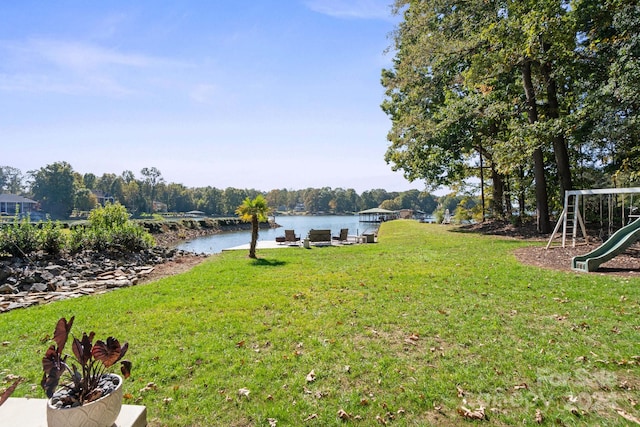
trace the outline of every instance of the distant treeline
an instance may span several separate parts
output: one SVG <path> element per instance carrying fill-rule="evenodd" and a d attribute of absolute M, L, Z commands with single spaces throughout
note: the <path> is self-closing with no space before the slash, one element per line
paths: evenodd
<path fill-rule="evenodd" d="M 448 197 L 441 199 L 425 191 L 411 190 L 403 192 L 389 192 L 383 189 L 372 189 L 359 194 L 353 189 L 323 187 L 296 190 L 286 189 L 276 189 L 266 192 L 250 189 L 204 187 L 190 188 L 178 183 L 166 183 L 157 167 L 143 168 L 138 177 L 131 171 L 124 171 L 119 175 L 108 173 L 98 177 L 92 173 L 82 174 L 74 171 L 71 165 L 66 162 L 56 162 L 37 170 L 29 171 L 24 175 L 19 169 L 8 166 L 0 166 L 0 192 L 22 195 L 41 203 L 41 210 L 56 218 L 67 218 L 75 211 L 89 211 L 105 201 L 118 202 L 125 206 L 129 212 L 136 216 L 158 212 L 179 212 L 200 211 L 213 216 L 233 216 L 237 207 L 248 197 L 253 198 L 260 193 L 266 198 L 270 207 L 279 211 L 295 211 L 313 213 L 347 213 L 378 207 L 392 210 L 411 209 L 429 214 L 436 210 L 444 202 L 452 212 L 460 202 L 459 198 Z"/>

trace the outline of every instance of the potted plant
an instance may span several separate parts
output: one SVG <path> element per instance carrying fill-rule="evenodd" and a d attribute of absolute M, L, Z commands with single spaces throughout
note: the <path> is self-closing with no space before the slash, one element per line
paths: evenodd
<path fill-rule="evenodd" d="M 74 320 L 72 316 L 68 322 L 64 317 L 58 321 L 53 336 L 54 343 L 49 347 L 42 361 L 44 373 L 41 384 L 49 399 L 47 403 L 47 419 L 49 427 L 83 425 L 91 425 L 109 427 L 113 425 L 120 411 L 123 397 L 122 388 L 123 378 L 108 371 L 113 365 L 120 361 L 122 375 L 125 379 L 129 377 L 132 363 L 122 359 L 128 348 L 128 342 L 121 345 L 117 339 L 109 336 L 105 341 L 99 340 L 93 343 L 95 333 L 83 334 L 81 339 L 74 337 L 71 345 L 73 357 L 77 363 L 67 362 L 68 355 L 63 353 Z M 66 373 L 69 378 L 68 382 L 60 383 L 62 376 Z"/>

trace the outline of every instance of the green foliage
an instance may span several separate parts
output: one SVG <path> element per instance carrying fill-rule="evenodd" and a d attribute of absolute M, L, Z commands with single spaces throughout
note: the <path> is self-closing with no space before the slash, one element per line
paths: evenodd
<path fill-rule="evenodd" d="M 63 251 L 67 246 L 67 237 L 60 222 L 54 222 L 49 220 L 41 225 L 39 232 L 39 245 L 45 252 L 52 255 L 56 255 Z"/>
<path fill-rule="evenodd" d="M 87 250 L 105 251 L 109 250 L 120 251 L 138 251 L 152 247 L 155 243 L 151 235 L 145 228 L 129 219 L 129 214 L 123 206 L 117 203 L 96 208 L 91 212 L 87 223 L 73 226 L 68 234 L 64 231 L 61 223 L 49 220 L 37 225 L 30 222 L 29 218 L 20 219 L 16 216 L 12 224 L 8 224 L 0 229 L 0 253 L 6 253 L 16 256 L 23 256 L 38 250 L 42 250 L 50 254 L 57 254 L 65 250 L 76 252 Z"/>
<path fill-rule="evenodd" d="M 74 206 L 76 187 L 74 176 L 74 172 L 70 164 L 66 162 L 57 162 L 46 166 L 36 171 L 30 172 L 33 181 L 31 190 L 35 199 L 41 202 L 43 211 L 50 213 L 53 218 L 68 218 L 72 211 Z"/>
<path fill-rule="evenodd" d="M 98 201 L 95 195 L 87 188 L 81 188 L 76 191 L 75 198 L 75 209 L 82 211 L 90 211 L 98 205 Z"/>
<path fill-rule="evenodd" d="M 70 229 L 70 233 L 67 242 L 67 247 L 70 252 L 79 252 L 83 250 L 91 247 L 91 234 L 84 225 L 78 225 Z"/>
<path fill-rule="evenodd" d="M 129 220 L 129 215 L 125 207 L 119 203 L 109 204 L 103 207 L 99 207 L 91 211 L 88 219 L 90 227 L 94 229 L 109 230 L 125 225 Z"/>
<path fill-rule="evenodd" d="M 72 248 L 76 250 L 89 249 L 101 251 L 108 250 L 115 250 L 136 251 L 153 246 L 154 242 L 152 236 L 140 225 L 135 223 L 129 219 L 129 214 L 123 205 L 116 203 L 93 209 L 89 215 L 87 227 L 78 227 L 72 235 Z"/>
<path fill-rule="evenodd" d="M 236 212 L 240 219 L 246 222 L 251 222 L 252 229 L 249 253 L 249 258 L 256 258 L 256 248 L 259 231 L 259 223 L 267 220 L 267 216 L 269 211 L 269 207 L 265 198 L 259 194 L 254 199 L 246 198 L 241 205 L 237 207 Z"/>
<path fill-rule="evenodd" d="M 34 251 L 39 248 L 40 234 L 38 228 L 32 224 L 28 216 L 21 219 L 16 215 L 12 223 L 4 226 L 0 229 L 0 253 L 6 253 L 15 256 L 21 257 Z"/>

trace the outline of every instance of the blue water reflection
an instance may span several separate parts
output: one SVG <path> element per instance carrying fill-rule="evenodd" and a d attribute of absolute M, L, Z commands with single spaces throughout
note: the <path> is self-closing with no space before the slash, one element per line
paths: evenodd
<path fill-rule="evenodd" d="M 359 222 L 358 215 L 348 216 L 277 216 L 275 219 L 280 228 L 260 230 L 259 241 L 274 240 L 279 236 L 284 236 L 284 229 L 294 229 L 296 234 L 304 238 L 310 229 L 331 229 L 333 235 L 337 236 L 342 228 L 349 228 L 349 235 L 357 235 L 376 232 L 379 224 Z M 178 249 L 199 253 L 213 254 L 218 253 L 225 249 L 242 245 L 249 243 L 251 236 L 249 230 L 239 232 L 229 232 L 197 238 L 183 243 L 177 246 Z"/>

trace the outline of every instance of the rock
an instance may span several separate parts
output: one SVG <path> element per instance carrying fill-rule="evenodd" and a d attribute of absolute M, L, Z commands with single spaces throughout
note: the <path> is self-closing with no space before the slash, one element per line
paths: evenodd
<path fill-rule="evenodd" d="M 11 285 L 7 283 L 0 285 L 0 294 L 12 294 L 17 293 L 17 289 Z"/>
<path fill-rule="evenodd" d="M 5 265 L 0 268 L 0 281 L 2 281 L 9 277 L 13 274 L 13 270 L 10 266 L 6 265 Z"/>
<path fill-rule="evenodd" d="M 35 283 L 30 287 L 29 292 L 44 292 L 48 290 L 49 290 L 49 288 L 47 284 L 43 283 Z"/>
<path fill-rule="evenodd" d="M 43 269 L 52 275 L 56 276 L 61 274 L 63 271 L 63 267 L 59 265 L 52 264 L 47 266 Z"/>

